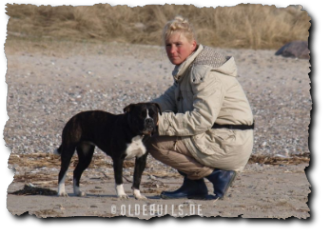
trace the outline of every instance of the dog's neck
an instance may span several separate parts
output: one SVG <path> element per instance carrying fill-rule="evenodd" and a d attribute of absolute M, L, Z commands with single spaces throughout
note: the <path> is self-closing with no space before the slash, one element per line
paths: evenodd
<path fill-rule="evenodd" d="M 134 137 L 133 137 L 132 141 L 140 140 L 144 140 L 142 139 L 146 136 L 143 134 L 142 135 L 138 135 Z"/>

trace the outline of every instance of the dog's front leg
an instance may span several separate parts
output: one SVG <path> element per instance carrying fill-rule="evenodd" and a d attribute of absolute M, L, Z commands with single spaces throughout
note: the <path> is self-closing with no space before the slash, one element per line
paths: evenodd
<path fill-rule="evenodd" d="M 122 174 L 123 164 L 124 158 L 120 157 L 116 159 L 113 159 L 113 164 L 115 180 L 116 186 L 115 185 L 116 192 L 118 197 L 124 199 L 128 199 L 128 195 L 125 192 L 122 179 Z"/>
<path fill-rule="evenodd" d="M 140 157 L 136 157 L 135 163 L 134 176 L 132 190 L 133 188 L 133 194 L 136 199 L 148 199 L 143 195 L 141 194 L 139 188 L 141 181 L 142 174 L 146 166 L 147 153 Z"/>

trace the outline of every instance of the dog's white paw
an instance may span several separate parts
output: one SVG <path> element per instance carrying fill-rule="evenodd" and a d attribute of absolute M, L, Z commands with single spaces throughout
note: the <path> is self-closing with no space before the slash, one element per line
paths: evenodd
<path fill-rule="evenodd" d="M 145 200 L 148 198 L 146 196 L 142 195 L 138 196 L 135 196 L 135 199 L 140 200 Z"/>
<path fill-rule="evenodd" d="M 136 189 L 133 188 L 133 194 L 135 198 L 135 199 L 140 200 L 144 200 L 148 198 L 146 197 L 140 193 L 140 190 Z"/>
<path fill-rule="evenodd" d="M 123 195 L 118 195 L 118 198 L 121 199 L 129 199 L 129 196 L 125 194 L 121 194 Z"/>
<path fill-rule="evenodd" d="M 68 194 L 66 192 L 62 192 L 57 194 L 59 195 L 57 196 L 62 197 L 68 197 Z"/>
<path fill-rule="evenodd" d="M 125 193 L 124 189 L 123 184 L 119 184 L 121 185 L 116 185 L 117 198 L 118 197 L 120 199 L 127 199 L 129 198 L 127 194 Z"/>
<path fill-rule="evenodd" d="M 79 186 L 77 186 L 77 183 L 75 179 L 73 179 L 73 188 L 75 196 L 82 197 L 87 195 L 83 192 L 81 192 Z"/>

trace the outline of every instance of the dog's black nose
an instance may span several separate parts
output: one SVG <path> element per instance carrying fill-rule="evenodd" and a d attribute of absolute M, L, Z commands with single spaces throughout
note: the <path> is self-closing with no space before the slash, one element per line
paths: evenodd
<path fill-rule="evenodd" d="M 145 121 L 146 125 L 153 125 L 153 119 L 151 118 L 147 118 Z"/>

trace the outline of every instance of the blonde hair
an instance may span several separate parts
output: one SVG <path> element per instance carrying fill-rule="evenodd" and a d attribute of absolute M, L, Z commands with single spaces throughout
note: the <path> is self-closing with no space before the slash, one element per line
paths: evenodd
<path fill-rule="evenodd" d="M 181 32 L 186 37 L 189 42 L 191 42 L 194 40 L 196 40 L 195 34 L 192 26 L 188 21 L 188 20 L 180 16 L 176 16 L 173 20 L 167 22 L 163 30 L 163 38 L 164 44 L 166 41 L 170 36 L 172 34 L 175 32 Z"/>

